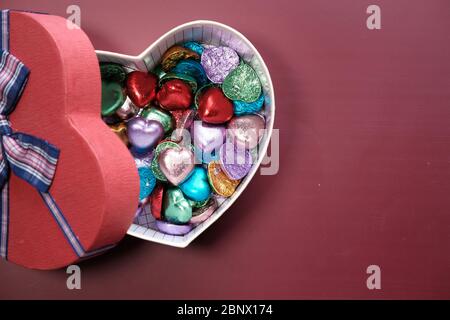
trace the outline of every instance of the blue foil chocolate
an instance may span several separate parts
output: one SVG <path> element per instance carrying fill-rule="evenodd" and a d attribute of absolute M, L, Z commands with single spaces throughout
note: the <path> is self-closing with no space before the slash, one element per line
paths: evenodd
<path fill-rule="evenodd" d="M 156 184 L 156 179 L 151 170 L 149 167 L 139 167 L 138 170 L 140 182 L 140 192 L 139 199 L 140 201 L 144 199 L 150 195 L 154 188 Z"/>
<path fill-rule="evenodd" d="M 183 60 L 178 63 L 172 70 L 173 73 L 178 74 L 184 74 L 193 77 L 197 82 L 198 87 L 204 86 L 208 81 L 205 71 L 200 63 L 194 60 L 193 60 L 187 59 L 189 60 Z"/>
<path fill-rule="evenodd" d="M 261 110 L 264 103 L 264 96 L 262 93 L 259 98 L 256 101 L 249 103 L 243 101 L 235 100 L 233 102 L 234 114 L 237 116 L 251 114 L 259 112 Z"/>
<path fill-rule="evenodd" d="M 184 47 L 193 51 L 200 55 L 203 53 L 204 47 L 200 44 L 198 42 L 192 41 L 190 41 L 183 44 Z"/>
<path fill-rule="evenodd" d="M 208 181 L 208 176 L 206 171 L 202 166 L 198 166 L 194 168 L 193 172 L 187 180 L 182 183 L 179 187 L 185 196 L 189 199 L 195 201 L 205 201 L 210 197 L 211 193 L 211 188 Z"/>

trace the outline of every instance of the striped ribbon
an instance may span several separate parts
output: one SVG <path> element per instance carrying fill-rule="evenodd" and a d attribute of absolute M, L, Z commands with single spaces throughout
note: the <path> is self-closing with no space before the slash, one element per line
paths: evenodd
<path fill-rule="evenodd" d="M 29 73 L 28 68 L 18 59 L 9 52 L 9 10 L 2 10 L 0 16 L 0 51 L 1 55 L 0 64 L 0 187 L 1 191 L 0 212 L 0 256 L 7 259 L 8 255 L 9 203 L 9 177 L 11 172 L 26 181 L 38 191 L 48 209 L 75 253 L 80 258 L 91 257 L 109 249 L 115 245 L 107 246 L 90 252 L 86 251 L 52 196 L 48 191 L 53 180 L 59 155 L 59 149 L 55 146 L 46 141 L 33 136 L 18 132 L 13 132 L 8 117 L 14 110 L 26 85 Z"/>

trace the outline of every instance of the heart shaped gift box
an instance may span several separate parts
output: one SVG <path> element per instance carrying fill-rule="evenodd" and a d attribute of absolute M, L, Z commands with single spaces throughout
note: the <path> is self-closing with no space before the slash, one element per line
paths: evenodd
<path fill-rule="evenodd" d="M 267 150 L 273 126 L 275 108 L 274 93 L 269 73 L 263 60 L 252 44 L 241 34 L 228 26 L 212 21 L 197 21 L 186 23 L 169 31 L 138 56 L 132 56 L 102 51 L 96 51 L 83 31 L 75 27 L 62 17 L 20 12 L 10 12 L 10 52 L 24 63 L 30 70 L 28 82 L 14 113 L 9 118 L 14 129 L 49 141 L 60 149 L 60 155 L 55 176 L 50 191 L 63 218 L 51 214 L 36 189 L 11 174 L 9 185 L 9 213 L 7 245 L 7 260 L 30 268 L 43 269 L 53 269 L 69 265 L 113 246 L 127 234 L 147 240 L 184 248 L 222 215 L 244 190 L 256 172 Z M 237 51 L 241 58 L 253 67 L 261 80 L 265 102 L 266 131 L 259 145 L 258 157 L 249 174 L 242 180 L 232 197 L 221 201 L 213 215 L 184 236 L 172 236 L 156 231 L 155 222 L 147 207 L 135 218 L 139 194 L 139 179 L 134 159 L 121 141 L 103 122 L 100 116 L 101 104 L 101 87 L 99 62 L 112 62 L 120 64 L 131 70 L 152 70 L 158 63 L 163 53 L 174 44 L 195 41 L 207 44 L 228 46 Z"/>

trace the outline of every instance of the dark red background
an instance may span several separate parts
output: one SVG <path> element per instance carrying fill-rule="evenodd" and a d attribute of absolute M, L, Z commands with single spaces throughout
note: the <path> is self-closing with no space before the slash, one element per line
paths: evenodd
<path fill-rule="evenodd" d="M 193 19 L 212 19 L 228 24 L 244 33 L 257 47 L 271 70 L 277 99 L 276 128 L 280 129 L 280 171 L 276 176 L 256 176 L 243 195 L 219 221 L 186 249 L 176 249 L 128 237 L 112 252 L 82 264 L 82 291 L 67 291 L 65 270 L 46 272 L 27 270 L 2 261 L 0 265 L 0 298 L 352 298 L 450 298 L 450 3 L 446 1 L 348 1 L 289 1 L 279 0 L 265 4 L 261 1 L 49 1 L 1 0 L 2 7 L 43 11 L 65 16 L 68 4 L 79 4 L 82 11 L 82 25 L 96 48 L 132 54 L 137 54 L 170 28 Z M 366 28 L 366 9 L 369 4 L 378 4 L 382 11 L 382 30 L 370 31 Z M 366 288 L 366 267 L 372 264 L 380 265 L 382 273 L 382 290 L 371 291 Z"/>

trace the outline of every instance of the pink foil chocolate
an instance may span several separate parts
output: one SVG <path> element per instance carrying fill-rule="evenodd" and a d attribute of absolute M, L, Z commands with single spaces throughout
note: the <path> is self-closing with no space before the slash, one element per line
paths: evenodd
<path fill-rule="evenodd" d="M 252 149 L 256 147 L 259 143 L 261 139 L 264 132 L 265 125 L 265 121 L 263 117 L 258 115 L 243 115 L 245 116 L 235 117 L 231 119 L 227 126 L 229 135 L 234 143 L 238 146 L 247 149 Z"/>
<path fill-rule="evenodd" d="M 161 152 L 158 159 L 159 167 L 169 182 L 176 186 L 183 182 L 189 175 L 192 171 L 194 167 L 195 161 L 193 152 L 190 148 L 184 147 L 180 147 L 178 148 L 168 148 Z"/>

